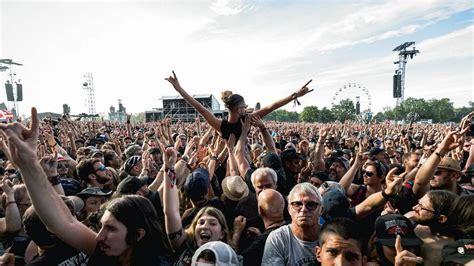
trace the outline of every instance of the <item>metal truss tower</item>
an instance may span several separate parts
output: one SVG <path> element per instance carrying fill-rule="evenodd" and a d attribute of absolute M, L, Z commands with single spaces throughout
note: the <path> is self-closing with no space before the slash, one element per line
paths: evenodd
<path fill-rule="evenodd" d="M 96 114 L 95 101 L 95 93 L 94 86 L 93 77 L 92 73 L 87 73 L 83 76 L 85 77 L 85 81 L 83 84 L 83 89 L 86 90 L 86 107 L 89 115 L 94 115 Z"/>
<path fill-rule="evenodd" d="M 397 98 L 397 106 L 404 101 L 405 79 L 405 69 L 408 57 L 411 59 L 420 51 L 415 49 L 415 42 L 406 42 L 400 45 L 393 49 L 393 51 L 399 51 L 399 61 L 394 62 L 394 64 L 398 64 L 398 68 L 395 72 L 394 81 L 394 98 Z M 407 48 L 411 46 L 413 45 L 413 50 L 407 50 Z"/>

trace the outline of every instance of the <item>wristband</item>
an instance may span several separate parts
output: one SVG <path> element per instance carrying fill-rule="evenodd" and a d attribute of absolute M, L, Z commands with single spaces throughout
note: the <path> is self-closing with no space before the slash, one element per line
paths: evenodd
<path fill-rule="evenodd" d="M 16 204 L 16 201 L 8 201 L 5 206 L 5 209 L 7 207 L 11 204 Z"/>
<path fill-rule="evenodd" d="M 217 162 L 218 158 L 217 156 L 211 156 L 210 160 L 211 159 L 212 160 L 216 160 Z"/>
<path fill-rule="evenodd" d="M 59 177 L 59 175 L 55 175 L 57 176 L 48 177 L 48 179 L 52 186 L 56 186 L 56 185 L 60 184 Z"/>
<path fill-rule="evenodd" d="M 385 193 L 385 190 L 382 190 L 381 193 L 382 197 L 387 201 L 389 201 L 393 199 L 395 199 L 396 196 L 394 195 L 389 195 Z"/>
<path fill-rule="evenodd" d="M 441 153 L 435 152 L 433 153 L 441 159 L 445 156 L 440 154 Z"/>

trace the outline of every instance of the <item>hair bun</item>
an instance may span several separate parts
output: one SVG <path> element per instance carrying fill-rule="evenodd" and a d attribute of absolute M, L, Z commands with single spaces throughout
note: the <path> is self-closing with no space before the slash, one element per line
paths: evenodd
<path fill-rule="evenodd" d="M 231 99 L 229 98 L 233 95 L 232 91 L 226 90 L 227 91 L 223 91 L 221 94 L 221 100 L 225 103 L 226 103 Z"/>

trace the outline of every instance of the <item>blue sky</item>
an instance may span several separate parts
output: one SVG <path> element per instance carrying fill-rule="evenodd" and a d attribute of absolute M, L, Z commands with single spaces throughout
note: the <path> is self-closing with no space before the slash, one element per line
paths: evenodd
<path fill-rule="evenodd" d="M 39 111 L 62 111 L 62 104 L 69 103 L 73 113 L 85 112 L 85 92 L 82 87 L 84 73 L 92 72 L 95 79 L 97 112 L 106 112 L 121 99 L 129 112 L 136 113 L 160 106 L 159 97 L 177 94 L 164 79 L 174 69 L 184 88 L 191 94 L 213 93 L 218 99 L 221 91 L 229 89 L 244 96 L 250 106 L 259 101 L 264 105 L 292 93 L 309 79 L 313 79 L 311 86 L 315 91 L 301 99 L 303 105 L 329 106 L 337 91 L 347 83 L 358 83 L 370 92 L 373 112 L 395 104 L 392 94 L 392 76 L 397 66 L 392 63 L 398 58 L 393 48 L 407 41 L 414 41 L 421 53 L 407 64 L 405 97 L 441 98 L 447 97 L 457 106 L 462 106 L 473 100 L 473 30 L 474 4 L 470 1 L 435 0 L 431 1 L 217 1 L 65 1 L 0 1 L 0 58 L 10 58 L 25 65 L 14 70 L 24 85 L 24 101 L 20 105 L 20 112 L 25 113 L 32 106 L 38 107 Z M 353 99 L 362 93 L 358 90 L 346 90 L 336 97 Z M 302 107 L 295 108 L 290 104 L 284 109 L 301 111 Z M 5 91 L 0 92 L 0 102 L 6 100 Z M 0 78 L 5 81 L 8 77 L 5 72 L 0 72 Z M 362 108 L 367 107 L 367 100 L 362 96 Z"/>

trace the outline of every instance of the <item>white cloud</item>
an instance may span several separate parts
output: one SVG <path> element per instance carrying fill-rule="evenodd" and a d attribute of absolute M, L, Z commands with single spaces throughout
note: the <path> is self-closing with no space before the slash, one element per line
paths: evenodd
<path fill-rule="evenodd" d="M 211 4 L 210 9 L 214 11 L 215 13 L 219 15 L 226 16 L 236 15 L 242 12 L 244 8 L 242 4 L 242 1 L 236 0 L 216 0 L 215 2 Z"/>

